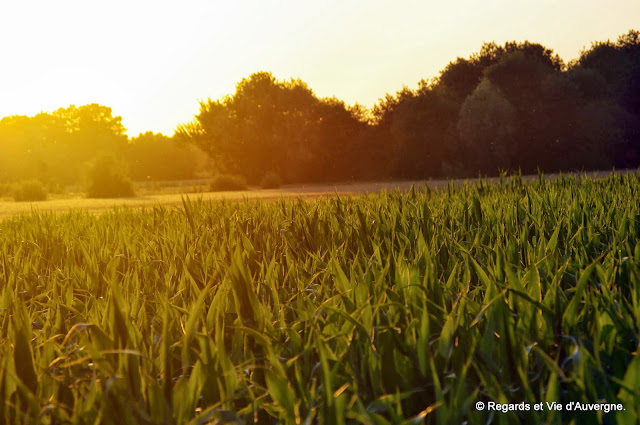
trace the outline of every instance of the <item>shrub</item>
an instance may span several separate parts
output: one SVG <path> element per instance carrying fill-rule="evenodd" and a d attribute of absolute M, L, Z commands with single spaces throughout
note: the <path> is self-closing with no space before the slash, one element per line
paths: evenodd
<path fill-rule="evenodd" d="M 216 174 L 213 178 L 210 184 L 210 191 L 226 191 L 243 190 L 247 189 L 247 185 L 246 180 L 244 177 L 238 175 L 220 174 Z"/>
<path fill-rule="evenodd" d="M 278 174 L 277 174 L 273 172 L 268 172 L 262 179 L 260 183 L 260 187 L 264 189 L 271 189 L 278 188 L 281 186 L 282 182 Z"/>
<path fill-rule="evenodd" d="M 41 201 L 46 200 L 48 195 L 47 191 L 45 187 L 40 181 L 36 180 L 29 180 L 17 184 L 14 189 L 13 193 L 13 197 L 15 201 L 21 202 L 28 201 Z"/>
<path fill-rule="evenodd" d="M 13 190 L 14 188 L 12 184 L 6 183 L 0 183 L 0 197 L 8 196 L 12 196 L 13 194 Z"/>
<path fill-rule="evenodd" d="M 123 171 L 118 165 L 115 160 L 108 156 L 106 157 L 98 158 L 90 169 L 89 174 L 88 197 L 93 198 L 130 197 L 135 195 L 133 183 L 130 178 L 125 175 Z"/>

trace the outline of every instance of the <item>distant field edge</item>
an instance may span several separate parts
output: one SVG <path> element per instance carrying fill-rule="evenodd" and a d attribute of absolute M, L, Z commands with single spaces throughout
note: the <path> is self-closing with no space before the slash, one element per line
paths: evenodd
<path fill-rule="evenodd" d="M 427 186 L 432 189 L 445 189 L 448 184 L 461 185 L 466 183 L 478 181 L 480 177 L 460 179 L 378 181 L 344 183 L 288 185 L 278 189 L 262 189 L 220 192 L 208 192 L 177 194 L 157 194 L 125 198 L 96 199 L 79 197 L 66 199 L 52 199 L 44 201 L 28 202 L 0 201 L 0 221 L 7 218 L 22 214 L 39 211 L 46 212 L 63 213 L 74 210 L 82 210 L 93 213 L 98 213 L 119 207 L 140 208 L 160 205 L 171 206 L 178 206 L 182 204 L 182 198 L 201 199 L 206 201 L 225 200 L 275 200 L 283 198 L 315 198 L 339 195 L 354 195 L 379 192 L 385 190 L 396 190 L 405 191 L 415 187 Z M 607 177 L 613 173 L 618 174 L 639 173 L 640 169 L 625 169 L 623 170 L 595 171 L 577 171 L 573 172 L 544 174 L 546 181 L 565 176 L 582 177 L 599 179 Z M 500 182 L 500 177 L 482 177 L 482 181 L 494 184 Z M 538 174 L 521 176 L 524 181 L 531 181 L 539 178 Z"/>

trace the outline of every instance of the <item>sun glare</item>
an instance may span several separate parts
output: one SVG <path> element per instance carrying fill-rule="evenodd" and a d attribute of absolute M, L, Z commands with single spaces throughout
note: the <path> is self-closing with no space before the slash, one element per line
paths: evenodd
<path fill-rule="evenodd" d="M 530 40 L 540 42 L 556 50 L 567 60 L 577 56 L 580 49 L 592 41 L 614 37 L 632 28 L 640 11 L 640 5 L 627 2 L 543 2 L 534 6 L 505 2 L 480 3 L 468 1 L 453 6 L 443 3 L 403 1 L 391 5 L 381 1 L 277 2 L 245 1 L 233 4 L 219 1 L 155 2 L 146 1 L 98 3 L 68 0 L 59 2 L 5 2 L 0 7 L 0 52 L 4 60 L 0 75 L 0 116 L 35 113 L 73 104 L 98 103 L 110 106 L 125 122 L 131 136 L 149 130 L 171 134 L 177 125 L 191 119 L 197 110 L 197 99 L 216 98 L 232 93 L 237 82 L 252 73 L 261 70 L 271 71 L 279 78 L 302 78 L 321 96 L 336 96 L 351 104 L 358 102 L 370 107 L 379 99 L 408 85 L 414 88 L 419 80 L 435 77 L 450 60 L 475 52 L 484 41 Z"/>
<path fill-rule="evenodd" d="M 114 0 L 0 1 L 0 423 L 205 424 L 346 423 L 407 424 L 490 423 L 640 423 L 640 202 L 640 1 L 386 0 Z"/>

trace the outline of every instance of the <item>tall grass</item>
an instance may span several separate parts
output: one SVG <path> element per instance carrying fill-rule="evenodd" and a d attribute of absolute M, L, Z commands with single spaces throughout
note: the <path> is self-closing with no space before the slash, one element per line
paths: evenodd
<path fill-rule="evenodd" d="M 494 186 L 481 182 L 434 192 L 422 188 L 364 196 L 303 201 L 207 203 L 185 199 L 182 208 L 119 209 L 97 216 L 75 211 L 64 215 L 38 213 L 4 220 L 0 227 L 0 423 L 153 423 L 430 424 L 471 423 L 636 423 L 640 418 L 640 361 L 637 354 L 640 332 L 640 174 L 602 179 L 568 178 L 526 184 L 514 177 Z M 487 412 L 475 410 L 475 401 L 507 403 L 567 401 L 624 403 L 626 410 L 612 413 L 572 411 Z"/>

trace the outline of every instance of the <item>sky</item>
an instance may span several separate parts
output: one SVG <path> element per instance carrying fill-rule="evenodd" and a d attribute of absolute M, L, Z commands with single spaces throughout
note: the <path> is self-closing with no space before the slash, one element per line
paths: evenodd
<path fill-rule="evenodd" d="M 301 78 L 320 97 L 336 97 L 351 105 L 357 103 L 370 108 L 388 93 L 393 94 L 405 87 L 416 88 L 418 81 L 435 77 L 451 61 L 478 51 L 484 42 L 531 41 L 552 49 L 568 62 L 594 41 L 613 40 L 632 29 L 640 29 L 640 0 L 540 0 L 536 2 L 516 0 L 459 1 L 360 0 L 284 1 L 251 0 L 113 1 L 26 0 L 0 3 L 0 117 L 17 114 L 30 116 L 68 106 L 98 103 L 109 107 L 120 117 L 130 137 L 149 131 L 172 135 L 177 125 L 193 120 L 201 100 L 234 94 L 237 82 L 257 71 L 270 71 L 279 79 Z"/>

